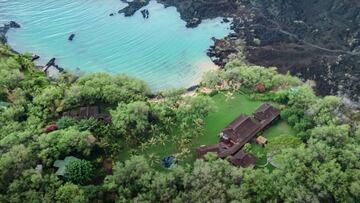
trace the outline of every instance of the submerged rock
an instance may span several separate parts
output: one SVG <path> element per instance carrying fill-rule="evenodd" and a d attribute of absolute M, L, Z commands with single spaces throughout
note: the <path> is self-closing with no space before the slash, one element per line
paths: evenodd
<path fill-rule="evenodd" d="M 51 58 L 53 59 L 50 59 L 46 65 L 45 66 L 45 67 L 50 66 L 56 65 L 55 64 L 55 62 L 56 58 Z"/>
<path fill-rule="evenodd" d="M 119 14 L 124 13 L 125 16 L 130 16 L 134 15 L 136 11 L 137 11 L 143 7 L 149 4 L 150 0 L 134 0 L 130 2 L 126 0 L 121 0 L 124 2 L 128 4 L 128 6 L 118 11 Z"/>
<path fill-rule="evenodd" d="M 201 22 L 201 19 L 197 18 L 193 18 L 191 19 L 187 22 L 186 27 L 191 28 L 197 27 Z"/>
<path fill-rule="evenodd" d="M 73 41 L 73 40 L 75 36 L 75 34 L 71 34 L 68 39 L 69 41 Z"/>
<path fill-rule="evenodd" d="M 14 28 L 16 29 L 21 27 L 20 24 L 19 24 L 14 21 L 10 21 L 10 22 L 1 27 L 0 28 L 0 43 L 4 44 L 8 42 L 7 41 L 6 35 L 9 29 Z"/>
<path fill-rule="evenodd" d="M 32 59 L 30 60 L 34 61 L 39 59 L 41 57 L 35 54 L 33 54 L 32 57 Z"/>
<path fill-rule="evenodd" d="M 55 65 L 56 58 L 51 58 L 53 59 L 50 59 L 48 63 L 43 67 L 42 66 L 42 71 L 46 73 L 47 76 L 51 79 L 58 79 L 60 75 L 63 70 L 63 68 L 60 68 L 56 63 Z"/>
<path fill-rule="evenodd" d="M 14 21 L 10 21 L 9 25 L 11 29 L 12 28 L 21 28 L 20 24 L 18 24 L 18 23 Z"/>
<path fill-rule="evenodd" d="M 231 21 L 227 18 L 223 18 L 222 23 L 229 23 Z"/>
<path fill-rule="evenodd" d="M 141 13 L 144 19 L 148 19 L 149 17 L 149 11 L 146 9 L 142 10 L 141 9 Z"/>

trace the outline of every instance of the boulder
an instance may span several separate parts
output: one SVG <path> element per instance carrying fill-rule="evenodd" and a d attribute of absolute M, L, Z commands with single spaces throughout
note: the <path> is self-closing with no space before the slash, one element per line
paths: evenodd
<path fill-rule="evenodd" d="M 128 6 L 118 11 L 119 14 L 124 13 L 124 14 L 126 17 L 134 15 L 136 11 L 137 11 L 143 7 L 147 5 L 148 5 L 150 0 L 134 0 L 130 2 L 125 0 L 122 0 L 123 2 L 128 3 Z"/>
<path fill-rule="evenodd" d="M 9 25 L 11 29 L 12 28 L 21 28 L 20 24 L 18 24 L 18 23 L 14 21 L 10 21 Z"/>
<path fill-rule="evenodd" d="M 195 17 L 191 19 L 187 22 L 186 27 L 189 28 L 194 28 L 198 26 L 201 22 L 201 19 Z"/>
<path fill-rule="evenodd" d="M 35 54 L 33 54 L 32 57 L 32 59 L 30 60 L 34 61 L 39 59 L 41 57 Z"/>
<path fill-rule="evenodd" d="M 148 19 L 149 17 L 149 11 L 146 9 L 142 10 L 141 9 L 141 13 L 144 19 Z"/>
<path fill-rule="evenodd" d="M 71 34 L 68 39 L 69 41 L 73 41 L 73 40 L 75 36 L 75 34 Z"/>

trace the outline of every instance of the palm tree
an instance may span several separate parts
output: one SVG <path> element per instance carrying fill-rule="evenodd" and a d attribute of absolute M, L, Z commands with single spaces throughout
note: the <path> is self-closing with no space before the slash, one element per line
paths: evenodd
<path fill-rule="evenodd" d="M 229 92 L 228 91 L 225 95 L 226 99 L 226 101 L 228 101 L 234 99 L 233 93 Z"/>
<path fill-rule="evenodd" d="M 150 165 L 154 165 L 154 164 L 159 162 L 159 156 L 154 154 L 155 153 L 152 153 L 148 155 L 148 157 Z"/>
<path fill-rule="evenodd" d="M 166 142 L 167 138 L 166 135 L 161 133 L 158 137 L 158 143 L 162 144 L 164 146 Z"/>
<path fill-rule="evenodd" d="M 156 143 L 156 139 L 153 137 L 149 139 L 148 143 L 151 145 L 155 145 Z"/>
<path fill-rule="evenodd" d="M 148 143 L 144 142 L 142 143 L 141 143 L 139 147 L 141 151 L 143 151 L 147 149 L 148 147 Z"/>

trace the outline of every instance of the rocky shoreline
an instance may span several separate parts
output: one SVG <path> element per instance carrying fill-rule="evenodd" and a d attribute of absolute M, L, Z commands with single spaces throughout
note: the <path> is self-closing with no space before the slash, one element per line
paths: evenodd
<path fill-rule="evenodd" d="M 326 1 L 310 0 L 297 1 L 293 0 L 286 1 L 278 0 L 267 1 L 259 0 L 205 0 L 201 1 L 195 0 L 156 0 L 166 7 L 172 6 L 176 7 L 182 19 L 187 22 L 186 27 L 196 27 L 204 20 L 218 17 L 231 18 L 233 33 L 222 39 L 214 39 L 214 45 L 209 48 L 208 55 L 216 65 L 223 67 L 231 56 L 241 52 L 247 62 L 268 67 L 275 66 L 282 73 L 289 72 L 306 80 L 310 79 L 316 81 L 316 90 L 319 95 L 337 94 L 360 103 L 360 2 L 353 0 L 330 0 Z M 149 4 L 150 0 L 121 0 L 129 5 L 118 12 L 130 16 Z M 9 29 L 21 26 L 13 22 L 0 28 L 0 42 L 6 43 L 6 33 Z"/>
<path fill-rule="evenodd" d="M 49 60 L 46 65 L 42 66 L 36 66 L 37 68 L 38 69 L 46 73 L 47 76 L 51 79 L 55 79 L 59 77 L 60 73 L 64 71 L 64 69 L 60 67 L 55 63 L 56 59 L 54 58 L 53 58 Z M 14 21 L 9 21 L 11 22 L 7 23 L 1 27 L 0 28 L 0 44 L 7 44 L 7 39 L 6 35 L 9 30 L 12 29 L 16 29 L 21 28 L 21 25 Z M 41 57 L 33 53 L 32 60 L 33 61 L 35 61 L 39 59 Z M 16 50 L 11 49 L 13 52 L 18 53 Z"/>
<path fill-rule="evenodd" d="M 233 19 L 232 25 L 233 33 L 223 39 L 214 39 L 214 45 L 210 47 L 208 54 L 217 65 L 224 66 L 230 56 L 242 51 L 247 62 L 268 67 L 273 66 L 278 67 L 279 72 L 284 73 L 289 72 L 306 80 L 310 79 L 316 81 L 316 90 L 319 95 L 337 94 L 357 102 L 360 100 L 360 2 L 355 0 L 330 0 L 326 1 L 310 0 L 297 1 L 293 0 L 286 1 L 278 0 L 267 1 L 259 0 L 208 0 L 204 1 L 190 0 L 156 0 L 166 6 L 175 6 L 183 19 L 187 22 L 187 27 L 197 27 L 203 20 L 218 17 L 229 17 Z M 133 5 L 139 6 L 139 1 L 148 4 L 149 0 L 135 0 L 129 6 L 132 12 L 136 9 Z"/>

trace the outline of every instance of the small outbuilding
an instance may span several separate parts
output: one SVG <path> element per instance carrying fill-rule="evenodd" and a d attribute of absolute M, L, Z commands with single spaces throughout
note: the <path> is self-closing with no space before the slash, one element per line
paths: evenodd
<path fill-rule="evenodd" d="M 266 138 L 262 136 L 258 136 L 255 140 L 257 144 L 263 145 L 267 144 L 267 139 Z"/>

